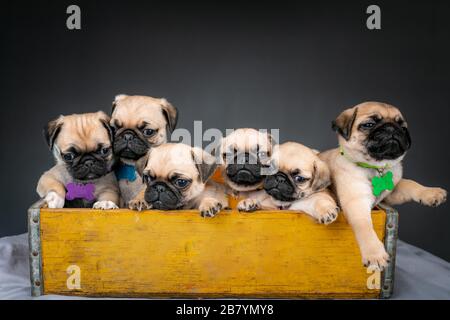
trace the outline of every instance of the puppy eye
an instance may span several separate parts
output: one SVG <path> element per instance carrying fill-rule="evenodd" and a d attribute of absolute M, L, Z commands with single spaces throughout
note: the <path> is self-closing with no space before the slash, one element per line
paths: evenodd
<path fill-rule="evenodd" d="M 189 183 L 189 181 L 188 180 L 179 178 L 174 181 L 175 186 L 179 188 L 185 188 Z"/>
<path fill-rule="evenodd" d="M 294 180 L 295 182 L 300 184 L 305 182 L 309 180 L 309 179 L 304 177 L 300 175 L 296 175 L 294 178 Z"/>
<path fill-rule="evenodd" d="M 120 121 L 115 120 L 112 125 L 113 128 L 117 130 L 121 128 L 122 127 L 120 123 L 118 122 Z"/>
<path fill-rule="evenodd" d="M 75 156 L 74 153 L 70 152 L 63 154 L 62 156 L 65 161 L 70 161 L 74 160 Z"/>
<path fill-rule="evenodd" d="M 143 183 L 148 185 L 149 184 L 151 183 L 153 179 L 150 175 L 146 174 L 144 174 L 143 177 Z"/>
<path fill-rule="evenodd" d="M 147 128 L 147 129 L 142 130 L 142 133 L 145 134 L 143 135 L 148 137 L 151 136 L 156 132 L 154 131 L 156 130 L 152 129 Z"/>
<path fill-rule="evenodd" d="M 223 159 L 225 160 L 232 161 L 233 157 L 234 159 L 234 154 L 231 152 L 225 152 L 227 153 L 223 153 Z"/>
<path fill-rule="evenodd" d="M 373 127 L 374 125 L 375 127 L 375 123 L 373 122 L 366 122 L 368 123 L 364 123 L 360 125 L 360 128 L 367 129 L 369 129 Z"/>
<path fill-rule="evenodd" d="M 259 153 L 258 151 L 258 157 L 262 159 L 263 159 L 267 158 L 268 154 L 268 153 L 264 151 L 260 151 Z"/>
<path fill-rule="evenodd" d="M 396 120 L 397 124 L 401 126 L 405 124 L 405 121 L 402 119 L 400 118 Z"/>
<path fill-rule="evenodd" d="M 99 152 L 101 155 L 105 156 L 109 154 L 110 148 L 111 147 L 104 147 L 100 149 Z"/>

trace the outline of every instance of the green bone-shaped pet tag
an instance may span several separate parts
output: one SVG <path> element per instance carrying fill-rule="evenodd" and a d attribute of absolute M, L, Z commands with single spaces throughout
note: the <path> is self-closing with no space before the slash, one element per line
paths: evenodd
<path fill-rule="evenodd" d="M 379 176 L 375 176 L 373 177 L 371 182 L 372 182 L 373 193 L 377 198 L 383 191 L 388 190 L 392 191 L 394 189 L 393 174 L 390 170 L 384 174 Z"/>

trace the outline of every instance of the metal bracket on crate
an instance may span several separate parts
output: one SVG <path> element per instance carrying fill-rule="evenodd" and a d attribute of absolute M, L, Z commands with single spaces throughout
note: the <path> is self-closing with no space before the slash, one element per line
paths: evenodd
<path fill-rule="evenodd" d="M 39 296 L 43 294 L 42 264 L 41 255 L 41 248 L 40 225 L 40 210 L 45 204 L 45 200 L 39 200 L 31 206 L 28 210 L 28 229 L 29 251 L 30 269 L 31 291 L 31 296 Z"/>
<path fill-rule="evenodd" d="M 390 261 L 385 269 L 382 273 L 380 297 L 384 299 L 390 298 L 393 292 L 394 285 L 395 267 L 396 252 L 398 235 L 398 211 L 384 204 L 377 205 L 382 209 L 386 211 L 385 237 L 384 242 L 385 248 L 390 257 Z"/>

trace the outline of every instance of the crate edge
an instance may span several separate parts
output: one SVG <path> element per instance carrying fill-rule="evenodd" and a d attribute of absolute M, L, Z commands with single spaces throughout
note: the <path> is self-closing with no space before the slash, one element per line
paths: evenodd
<path fill-rule="evenodd" d="M 390 257 L 388 265 L 382 273 L 380 296 L 381 299 L 387 299 L 391 297 L 393 293 L 394 285 L 395 274 L 396 258 L 396 254 L 398 234 L 398 223 L 399 215 L 397 210 L 389 206 L 384 204 L 380 204 L 379 207 L 383 209 L 386 213 L 385 233 L 385 237 L 384 242 L 385 248 Z"/>
<path fill-rule="evenodd" d="M 45 201 L 41 199 L 33 204 L 28 210 L 28 232 L 29 254 L 30 275 L 31 289 L 31 293 L 32 297 L 35 297 L 43 295 L 43 289 L 44 283 L 42 277 L 41 243 L 40 228 L 40 209 L 45 205 Z"/>
<path fill-rule="evenodd" d="M 40 200 L 33 204 L 28 210 L 28 230 L 30 273 L 31 287 L 31 295 L 34 297 L 44 295 L 44 285 L 42 269 L 40 222 L 41 208 L 45 207 L 45 200 Z M 391 258 L 389 263 L 381 275 L 381 282 L 380 291 L 378 297 L 382 299 L 390 298 L 393 292 L 395 267 L 395 258 L 398 230 L 398 211 L 386 205 L 378 205 L 386 214 L 384 241 L 386 250 Z"/>

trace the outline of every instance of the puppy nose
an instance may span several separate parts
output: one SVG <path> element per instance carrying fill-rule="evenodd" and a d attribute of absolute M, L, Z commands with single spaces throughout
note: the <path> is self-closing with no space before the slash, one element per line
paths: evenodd
<path fill-rule="evenodd" d="M 158 185 L 157 184 L 156 189 L 158 193 L 162 193 L 166 191 L 166 188 L 162 185 Z"/>
<path fill-rule="evenodd" d="M 398 124 L 394 123 L 387 123 L 385 126 L 385 130 L 390 133 L 394 133 L 396 131 L 400 128 Z"/>
<path fill-rule="evenodd" d="M 127 141 L 131 141 L 133 138 L 133 134 L 129 133 L 125 133 L 124 135 L 124 139 Z"/>
<path fill-rule="evenodd" d="M 88 167 L 92 167 L 94 163 L 94 161 L 92 160 L 86 160 L 84 163 L 84 165 Z"/>
<path fill-rule="evenodd" d="M 286 181 L 286 178 L 285 177 L 281 175 L 278 175 L 277 174 L 276 179 L 278 183 L 282 183 Z"/>

